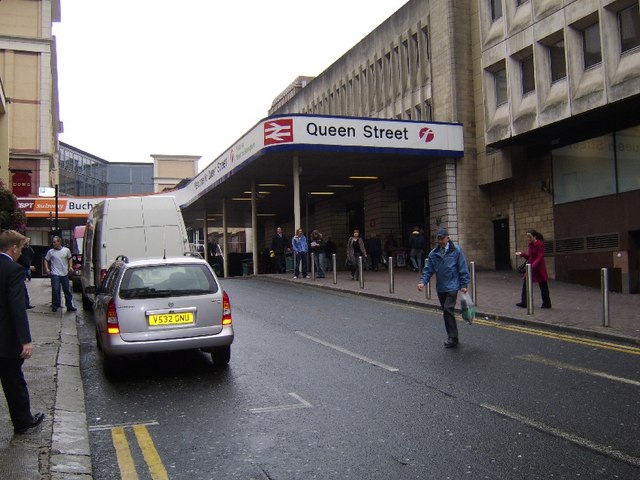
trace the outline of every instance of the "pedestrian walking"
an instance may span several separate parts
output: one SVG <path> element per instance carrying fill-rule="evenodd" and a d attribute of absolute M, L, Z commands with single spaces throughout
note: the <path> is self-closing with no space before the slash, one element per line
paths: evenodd
<path fill-rule="evenodd" d="M 25 269 L 25 273 L 26 281 L 30 281 L 32 272 L 35 269 L 32 265 L 32 258 L 35 253 L 33 249 L 29 244 L 30 239 L 26 236 L 26 242 L 21 251 L 21 254 L 16 262 Z M 36 307 L 31 304 L 28 289 L 26 283 L 24 284 L 25 294 L 25 301 L 27 309 L 32 309 Z"/>
<path fill-rule="evenodd" d="M 419 272 L 423 267 L 422 261 L 423 257 L 423 253 L 426 243 L 424 233 L 420 228 L 416 226 L 413 230 L 409 238 L 410 257 L 410 261 L 412 265 L 414 271 Z"/>
<path fill-rule="evenodd" d="M 16 434 L 26 433 L 39 425 L 45 417 L 45 413 L 38 413 L 32 414 L 31 410 L 29 393 L 22 369 L 24 360 L 31 358 L 33 353 L 33 346 L 25 304 L 24 290 L 25 269 L 16 262 L 21 253 L 26 237 L 13 230 L 7 230 L 0 233 L 0 378 L 11 420 Z"/>
<path fill-rule="evenodd" d="M 285 257 L 286 251 L 289 247 L 289 243 L 284 235 L 281 227 L 277 227 L 276 232 L 273 236 L 271 244 L 271 249 L 274 253 L 274 268 L 275 272 L 280 273 L 286 273 L 286 261 Z"/>
<path fill-rule="evenodd" d="M 363 256 L 363 264 L 367 257 L 367 252 L 363 240 L 360 236 L 360 232 L 358 229 L 354 229 L 352 236 L 348 239 L 346 252 L 347 258 L 347 263 L 350 269 L 352 280 L 359 280 L 358 258 Z"/>
<path fill-rule="evenodd" d="M 55 235 L 52 240 L 53 247 L 48 251 L 45 257 L 45 273 L 51 276 L 52 298 L 52 303 L 51 308 L 53 312 L 57 312 L 57 309 L 61 307 L 61 286 L 64 293 L 66 309 L 70 312 L 74 312 L 77 310 L 73 304 L 73 299 L 69 284 L 70 284 L 68 275 L 72 268 L 72 257 L 70 251 L 67 247 L 62 246 L 61 238 Z"/>
<path fill-rule="evenodd" d="M 532 276 L 532 281 L 539 284 L 542 300 L 542 308 L 546 309 L 551 308 L 550 294 L 548 284 L 548 275 L 544 258 L 544 237 L 540 233 L 533 229 L 526 231 L 528 243 L 528 252 L 515 252 L 517 256 L 524 258 L 531 266 Z M 521 301 L 516 304 L 518 307 L 527 308 L 526 289 L 526 275 L 525 273 L 521 294 Z"/>
<path fill-rule="evenodd" d="M 437 231 L 437 240 L 438 244 L 429 254 L 417 287 L 419 291 L 423 291 L 425 285 L 429 282 L 432 275 L 436 274 L 436 289 L 439 301 L 443 311 L 445 327 L 448 337 L 444 344 L 444 348 L 455 348 L 459 341 L 457 325 L 455 317 L 455 307 L 459 290 L 466 294 L 470 279 L 469 269 L 463 251 L 460 246 L 456 246 L 450 239 L 448 232 L 444 227 Z"/>
<path fill-rule="evenodd" d="M 307 240 L 301 228 L 297 228 L 296 234 L 292 239 L 291 243 L 294 254 L 295 267 L 294 270 L 294 278 L 297 279 L 301 274 L 303 278 L 309 278 L 307 271 L 307 263 L 308 245 Z"/>

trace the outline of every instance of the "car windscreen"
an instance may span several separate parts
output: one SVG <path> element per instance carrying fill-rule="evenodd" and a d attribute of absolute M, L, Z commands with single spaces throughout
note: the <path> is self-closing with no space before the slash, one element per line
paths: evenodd
<path fill-rule="evenodd" d="M 216 281 L 207 266 L 199 264 L 180 264 L 178 265 L 154 265 L 131 268 L 124 273 L 119 290 L 119 296 L 124 299 L 159 297 L 195 295 L 203 295 L 217 292 L 219 287 Z"/>

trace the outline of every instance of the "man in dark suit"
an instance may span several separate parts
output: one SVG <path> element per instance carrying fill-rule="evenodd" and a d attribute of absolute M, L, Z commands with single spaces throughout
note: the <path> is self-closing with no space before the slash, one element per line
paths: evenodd
<path fill-rule="evenodd" d="M 45 417 L 44 413 L 31 414 L 29 391 L 22 370 L 23 361 L 32 357 L 33 347 L 26 309 L 24 285 L 25 277 L 25 269 L 15 262 L 20 255 L 27 238 L 16 231 L 8 230 L 0 233 L 0 379 L 16 435 L 26 433 L 41 423 Z"/>

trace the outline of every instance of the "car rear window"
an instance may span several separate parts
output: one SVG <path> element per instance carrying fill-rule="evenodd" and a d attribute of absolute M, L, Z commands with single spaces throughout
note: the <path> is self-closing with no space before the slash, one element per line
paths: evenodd
<path fill-rule="evenodd" d="M 204 265 L 194 264 L 181 264 L 179 265 L 158 265 L 130 268 L 124 274 L 120 286 L 119 293 L 120 297 L 125 299 L 208 294 L 217 293 L 219 286 L 208 268 Z"/>

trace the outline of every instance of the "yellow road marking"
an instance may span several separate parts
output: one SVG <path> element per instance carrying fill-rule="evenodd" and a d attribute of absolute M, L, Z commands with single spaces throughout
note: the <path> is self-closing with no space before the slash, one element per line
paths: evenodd
<path fill-rule="evenodd" d="M 595 339 L 578 337 L 568 334 L 541 330 L 533 328 L 514 325 L 502 324 L 497 322 L 485 320 L 475 320 L 474 324 L 493 327 L 504 330 L 528 334 L 573 343 L 630 354 L 640 356 L 640 348 L 629 345 L 619 344 Z"/>
<path fill-rule="evenodd" d="M 112 440 L 114 445 L 122 479 L 129 480 L 137 480 L 138 478 L 130 448 L 125 433 L 124 428 L 120 427 L 112 428 Z"/>
<path fill-rule="evenodd" d="M 167 472 L 155 447 L 152 439 L 147 429 L 144 425 L 135 425 L 133 429 L 139 445 L 141 449 L 146 462 L 149 468 L 150 473 L 153 480 L 168 480 L 169 478 Z"/>

